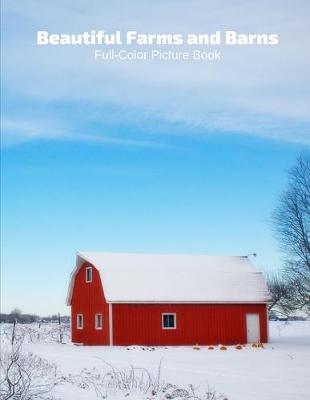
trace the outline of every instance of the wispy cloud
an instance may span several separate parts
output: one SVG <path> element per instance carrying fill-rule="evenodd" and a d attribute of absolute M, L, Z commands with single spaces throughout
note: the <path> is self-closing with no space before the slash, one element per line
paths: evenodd
<path fill-rule="evenodd" d="M 73 132 L 68 130 L 60 129 L 56 127 L 52 127 L 52 122 L 45 121 L 40 123 L 36 122 L 32 123 L 28 121 L 15 121 L 4 119 L 2 122 L 2 130 L 6 133 L 3 137 L 3 146 L 7 146 L 14 145 L 31 140 L 54 140 L 82 142 L 94 143 L 99 145 L 102 144 L 122 146 L 129 146 L 134 147 L 166 149 L 167 148 L 175 148 L 175 146 L 161 141 L 151 140 L 126 139 L 125 137 L 110 136 L 104 133 L 99 133 L 95 135 L 91 133 L 87 134 L 88 133 Z"/>
<path fill-rule="evenodd" d="M 10 143 L 46 137 L 56 139 L 67 138 L 73 133 L 77 140 L 96 140 L 131 145 L 139 142 L 143 145 L 149 145 L 148 133 L 202 135 L 206 134 L 239 133 L 281 140 L 310 143 L 309 124 L 310 120 L 309 81 L 308 72 L 310 68 L 308 47 L 310 4 L 306 1 L 291 2 L 287 1 L 264 1 L 257 3 L 242 1 L 231 3 L 226 1 L 158 2 L 151 4 L 146 1 L 134 1 L 127 5 L 119 1 L 108 4 L 96 0 L 86 6 L 80 1 L 65 3 L 59 1 L 39 3 L 35 1 L 24 2 L 20 0 L 14 2 L 4 1 L 3 51 L 5 55 L 3 83 L 9 124 L 6 130 Z M 281 38 L 278 47 L 238 47 L 222 49 L 224 59 L 218 63 L 195 62 L 94 62 L 92 56 L 93 49 L 82 47 L 77 48 L 39 47 L 35 46 L 35 34 L 37 29 L 46 29 L 52 32 L 78 32 L 91 29 L 122 30 L 135 29 L 141 32 L 209 32 L 215 30 L 235 29 L 241 32 L 277 32 Z M 107 128 L 116 129 L 120 126 L 125 128 L 120 136 L 100 136 Z M 41 120 L 42 109 L 48 122 L 42 130 L 35 121 Z M 125 127 L 140 132 L 134 137 L 128 138 Z M 93 125 L 92 129 L 86 129 L 88 124 Z"/>

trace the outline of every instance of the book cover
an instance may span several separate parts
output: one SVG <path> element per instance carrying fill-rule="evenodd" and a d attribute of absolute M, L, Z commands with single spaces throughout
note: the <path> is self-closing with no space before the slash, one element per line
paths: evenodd
<path fill-rule="evenodd" d="M 310 136 L 309 67 L 310 5 L 308 1 L 183 0 L 81 1 L 1 0 L 1 85 L 1 345 L 4 349 L 1 361 L 1 396 L 6 399 L 94 399 L 99 398 L 160 399 L 299 400 L 309 398 L 310 232 Z"/>

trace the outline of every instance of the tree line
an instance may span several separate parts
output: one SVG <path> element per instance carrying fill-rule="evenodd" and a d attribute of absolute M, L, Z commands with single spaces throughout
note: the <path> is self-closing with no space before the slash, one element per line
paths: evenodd
<path fill-rule="evenodd" d="M 62 316 L 58 314 L 56 314 L 49 316 L 41 317 L 35 314 L 33 314 L 23 313 L 20 309 L 16 308 L 9 313 L 0 313 L 0 323 L 22 323 L 27 324 L 25 323 L 42 322 L 56 322 L 67 323 L 71 320 L 69 316 Z"/>

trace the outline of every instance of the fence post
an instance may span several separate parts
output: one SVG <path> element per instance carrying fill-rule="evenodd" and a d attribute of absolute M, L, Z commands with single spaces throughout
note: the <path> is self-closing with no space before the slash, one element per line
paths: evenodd
<path fill-rule="evenodd" d="M 58 313 L 58 317 L 59 331 L 59 340 L 61 344 L 62 342 L 62 335 L 61 326 L 61 322 L 60 313 Z"/>
<path fill-rule="evenodd" d="M 13 323 L 12 339 L 12 346 L 13 346 L 15 339 L 15 332 L 16 322 L 16 318 L 14 318 Z"/>

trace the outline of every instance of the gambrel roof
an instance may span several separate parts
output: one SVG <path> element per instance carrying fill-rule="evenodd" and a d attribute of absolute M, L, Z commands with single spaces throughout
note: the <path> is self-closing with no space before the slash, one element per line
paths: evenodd
<path fill-rule="evenodd" d="M 269 299 L 269 294 L 265 280 L 261 272 L 257 271 L 251 263 L 248 257 L 169 254 L 117 253 L 77 252 L 76 268 L 72 271 L 67 302 L 70 306 L 75 276 L 82 265 L 86 262 L 98 269 L 101 279 L 105 296 L 108 303 L 266 303 Z"/>
<path fill-rule="evenodd" d="M 266 303 L 269 299 L 269 294 L 263 274 L 255 269 L 247 256 L 222 256 L 167 254 L 148 254 L 85 252 L 77 252 L 76 267 L 71 275 L 67 301 L 70 306 L 75 277 L 81 266 L 86 262 L 92 264 L 99 271 L 107 303 Z"/>

